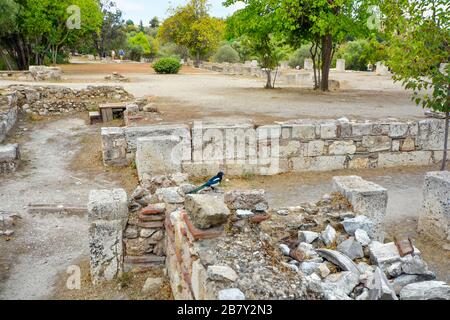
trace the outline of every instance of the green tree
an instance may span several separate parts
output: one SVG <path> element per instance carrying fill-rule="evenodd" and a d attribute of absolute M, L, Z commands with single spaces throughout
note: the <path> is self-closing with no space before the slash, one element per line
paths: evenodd
<path fill-rule="evenodd" d="M 102 0 L 100 3 L 100 7 L 103 14 L 103 21 L 99 32 L 93 32 L 93 46 L 95 49 L 95 53 L 103 57 L 109 52 L 114 49 L 125 48 L 127 39 L 121 10 L 119 10 L 114 2 L 107 0 Z"/>
<path fill-rule="evenodd" d="M 388 57 L 386 62 L 393 73 L 394 80 L 401 81 L 404 87 L 413 91 L 412 98 L 416 103 L 424 108 L 429 108 L 436 111 L 444 112 L 445 116 L 444 143 L 444 152 L 441 170 L 445 170 L 447 159 L 450 111 L 450 67 L 449 63 L 450 57 L 450 22 L 449 18 L 450 6 L 448 0 L 385 0 L 382 4 L 381 8 L 386 18 L 384 24 L 389 43 L 387 50 Z M 447 63 L 446 68 L 441 67 L 441 63 Z"/>
<path fill-rule="evenodd" d="M 257 57 L 260 65 L 266 72 L 267 77 L 266 88 L 273 88 L 275 81 L 272 81 L 272 73 L 274 69 L 278 67 L 280 61 L 286 57 L 287 50 L 282 44 L 276 32 L 278 23 L 276 12 L 276 2 L 268 0 L 244 0 L 246 6 L 242 9 L 234 13 L 228 20 L 228 33 L 237 37 L 246 35 L 252 54 Z M 239 2 L 236 0 L 228 0 L 224 4 L 228 6 Z"/>
<path fill-rule="evenodd" d="M 223 37 L 225 26 L 224 21 L 209 16 L 208 12 L 209 8 L 207 0 L 191 0 L 185 5 L 172 10 L 172 15 L 166 19 L 159 29 L 158 36 L 165 42 L 171 42 L 189 49 L 196 59 L 196 67 L 199 64 L 201 57 L 216 50 Z"/>
<path fill-rule="evenodd" d="M 306 42 L 312 44 L 310 53 L 313 59 L 314 69 L 315 87 L 328 92 L 329 77 L 329 73 L 334 53 L 338 44 L 341 43 L 350 36 L 355 36 L 368 33 L 367 20 L 370 14 L 368 10 L 369 1 L 359 0 L 273 0 L 280 23 L 282 27 L 281 32 L 285 36 L 288 43 L 297 48 Z"/>
<path fill-rule="evenodd" d="M 154 29 L 159 28 L 160 24 L 159 18 L 155 16 L 155 17 L 151 19 L 149 23 L 150 27 L 150 28 Z"/>

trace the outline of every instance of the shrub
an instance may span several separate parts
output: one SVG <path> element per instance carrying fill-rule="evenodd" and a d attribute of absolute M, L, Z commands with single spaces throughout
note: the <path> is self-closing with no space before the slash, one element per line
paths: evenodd
<path fill-rule="evenodd" d="M 133 45 L 135 46 L 129 46 L 128 51 L 128 56 L 131 60 L 139 62 L 144 53 L 144 51 L 142 47 L 138 45 Z"/>
<path fill-rule="evenodd" d="M 304 65 L 304 60 L 308 58 L 311 58 L 310 49 L 311 45 L 303 45 L 291 55 L 291 56 L 288 63 L 291 68 L 295 68 L 299 65 L 302 69 Z"/>
<path fill-rule="evenodd" d="M 225 62 L 234 63 L 239 62 L 240 58 L 238 52 L 229 45 L 228 44 L 220 47 L 216 54 L 213 57 L 213 61 L 221 63 Z"/>
<path fill-rule="evenodd" d="M 181 63 L 175 58 L 162 58 L 153 64 L 153 68 L 157 73 L 162 74 L 174 74 L 178 73 L 178 72 L 181 67 Z"/>
<path fill-rule="evenodd" d="M 370 62 L 371 49 L 370 45 L 368 41 L 363 39 L 352 41 L 345 44 L 340 47 L 337 53 L 337 58 L 345 59 L 346 63 L 346 68 L 350 70 L 363 71 L 367 70 L 367 66 Z M 373 60 L 372 63 L 376 63 Z"/>

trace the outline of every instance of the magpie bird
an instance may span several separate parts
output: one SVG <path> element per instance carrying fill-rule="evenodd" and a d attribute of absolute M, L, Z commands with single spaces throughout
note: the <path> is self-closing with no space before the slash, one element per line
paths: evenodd
<path fill-rule="evenodd" d="M 224 174 L 223 172 L 219 172 L 217 175 L 207 181 L 206 183 L 199 187 L 187 193 L 188 194 L 194 194 L 199 192 L 200 191 L 209 187 L 213 189 L 214 191 L 214 187 L 220 184 L 222 181 Z"/>

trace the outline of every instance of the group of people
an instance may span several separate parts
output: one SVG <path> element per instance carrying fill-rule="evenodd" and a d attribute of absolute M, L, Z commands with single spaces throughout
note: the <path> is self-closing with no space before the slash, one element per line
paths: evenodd
<path fill-rule="evenodd" d="M 119 53 L 120 60 L 123 60 L 125 56 L 125 52 L 122 48 L 121 50 L 120 48 Z M 115 60 L 116 53 L 115 50 L 112 50 L 111 53 L 112 60 Z"/>

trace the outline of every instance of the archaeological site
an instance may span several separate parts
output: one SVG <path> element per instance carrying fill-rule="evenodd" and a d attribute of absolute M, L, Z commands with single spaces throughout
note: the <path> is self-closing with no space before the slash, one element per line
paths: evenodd
<path fill-rule="evenodd" d="M 0 13 L 0 263 L 0 300 L 127 300 L 240 301 L 359 300 L 434 300 L 450 300 L 450 88 L 448 3 L 444 1 L 377 2 L 380 17 L 362 21 L 343 12 L 359 8 L 353 0 L 311 9 L 308 0 L 257 0 L 215 2 L 187 0 L 168 11 L 167 1 L 144 4 L 140 13 L 130 12 L 120 3 L 95 0 L 61 2 L 61 10 L 31 1 L 0 0 L 7 13 Z M 409 17 L 413 6 L 417 12 L 434 12 L 434 16 Z M 36 34 L 20 25 L 21 20 L 39 29 Z M 25 11 L 46 13 L 33 19 Z M 334 12 L 332 22 L 322 12 Z M 316 33 L 320 23 L 326 35 Z M 59 28 L 68 34 L 59 40 Z"/>

